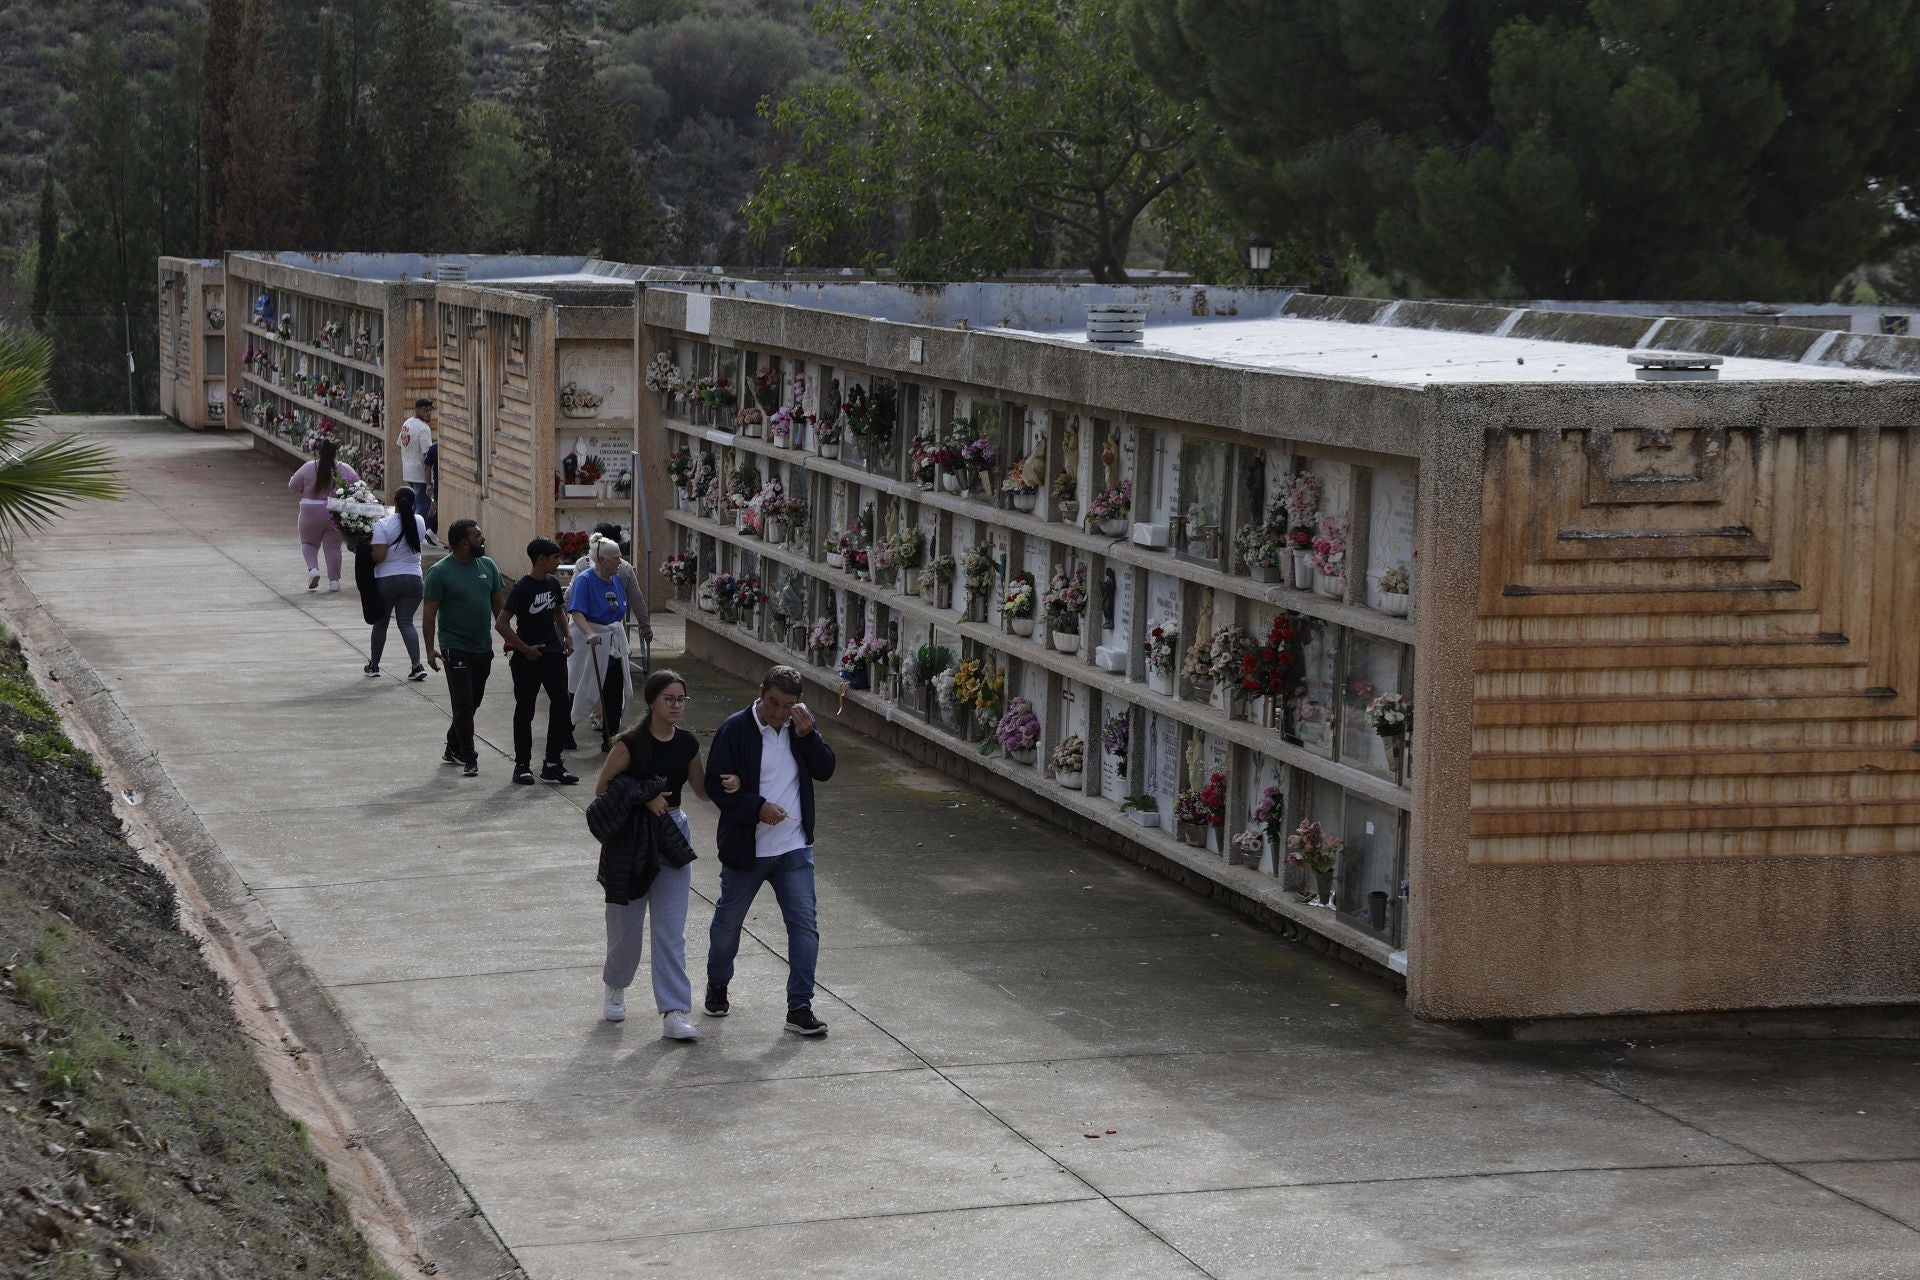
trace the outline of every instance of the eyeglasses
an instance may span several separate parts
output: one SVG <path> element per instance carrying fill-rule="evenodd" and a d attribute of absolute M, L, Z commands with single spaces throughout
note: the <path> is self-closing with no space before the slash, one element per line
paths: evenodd
<path fill-rule="evenodd" d="M 692 700 L 689 696 L 684 696 L 664 695 L 658 700 L 669 706 L 684 706 Z"/>

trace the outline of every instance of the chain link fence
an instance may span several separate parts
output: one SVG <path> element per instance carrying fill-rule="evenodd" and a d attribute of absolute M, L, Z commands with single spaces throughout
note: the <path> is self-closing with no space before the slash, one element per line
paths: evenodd
<path fill-rule="evenodd" d="M 66 414 L 104 413 L 155 414 L 159 412 L 157 317 L 150 306 L 143 311 L 127 308 L 49 311 L 42 319 L 40 330 L 51 342 L 53 348 L 48 390 L 56 412 Z"/>

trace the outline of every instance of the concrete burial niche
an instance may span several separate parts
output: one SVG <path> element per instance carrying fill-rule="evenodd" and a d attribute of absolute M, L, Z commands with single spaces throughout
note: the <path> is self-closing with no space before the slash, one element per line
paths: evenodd
<path fill-rule="evenodd" d="M 270 333 L 283 361 L 316 355 L 270 327 L 236 323 L 262 288 L 381 317 L 385 338 L 366 375 L 438 401 L 443 521 L 474 515 L 508 568 L 529 536 L 636 521 L 656 602 L 678 598 L 692 652 L 749 675 L 789 661 L 848 723 L 1398 983 L 1423 1017 L 1499 1021 L 1920 1003 L 1920 626 L 1920 523 L 1913 446 L 1920 396 L 1912 338 L 1773 330 L 1763 343 L 1731 323 L 1302 296 L 1284 289 L 750 280 L 574 260 L 229 257 L 228 367 Z M 1142 341 L 1115 351 L 1088 342 L 1088 306 L 1144 307 Z M 246 383 L 284 413 L 304 397 L 271 376 Z M 1287 855 L 1317 824 L 1325 858 Z M 637 452 L 630 493 L 615 483 Z"/>

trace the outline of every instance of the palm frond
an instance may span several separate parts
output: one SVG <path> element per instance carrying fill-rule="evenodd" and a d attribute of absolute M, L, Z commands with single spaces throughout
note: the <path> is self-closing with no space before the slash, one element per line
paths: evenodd
<path fill-rule="evenodd" d="M 46 527 L 79 501 L 121 499 L 126 491 L 115 454 L 105 447 L 68 436 L 29 445 L 33 416 L 46 405 L 46 382 L 52 349 L 45 337 L 17 328 L 0 325 L 0 551 L 10 552 L 15 535 Z"/>

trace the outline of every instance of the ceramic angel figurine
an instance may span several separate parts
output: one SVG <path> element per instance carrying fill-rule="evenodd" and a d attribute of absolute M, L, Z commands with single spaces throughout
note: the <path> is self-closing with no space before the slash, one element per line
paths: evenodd
<path fill-rule="evenodd" d="M 1034 444 L 1021 464 L 1021 488 L 1031 491 L 1042 487 L 1043 481 L 1047 442 L 1044 432 L 1035 435 Z"/>

